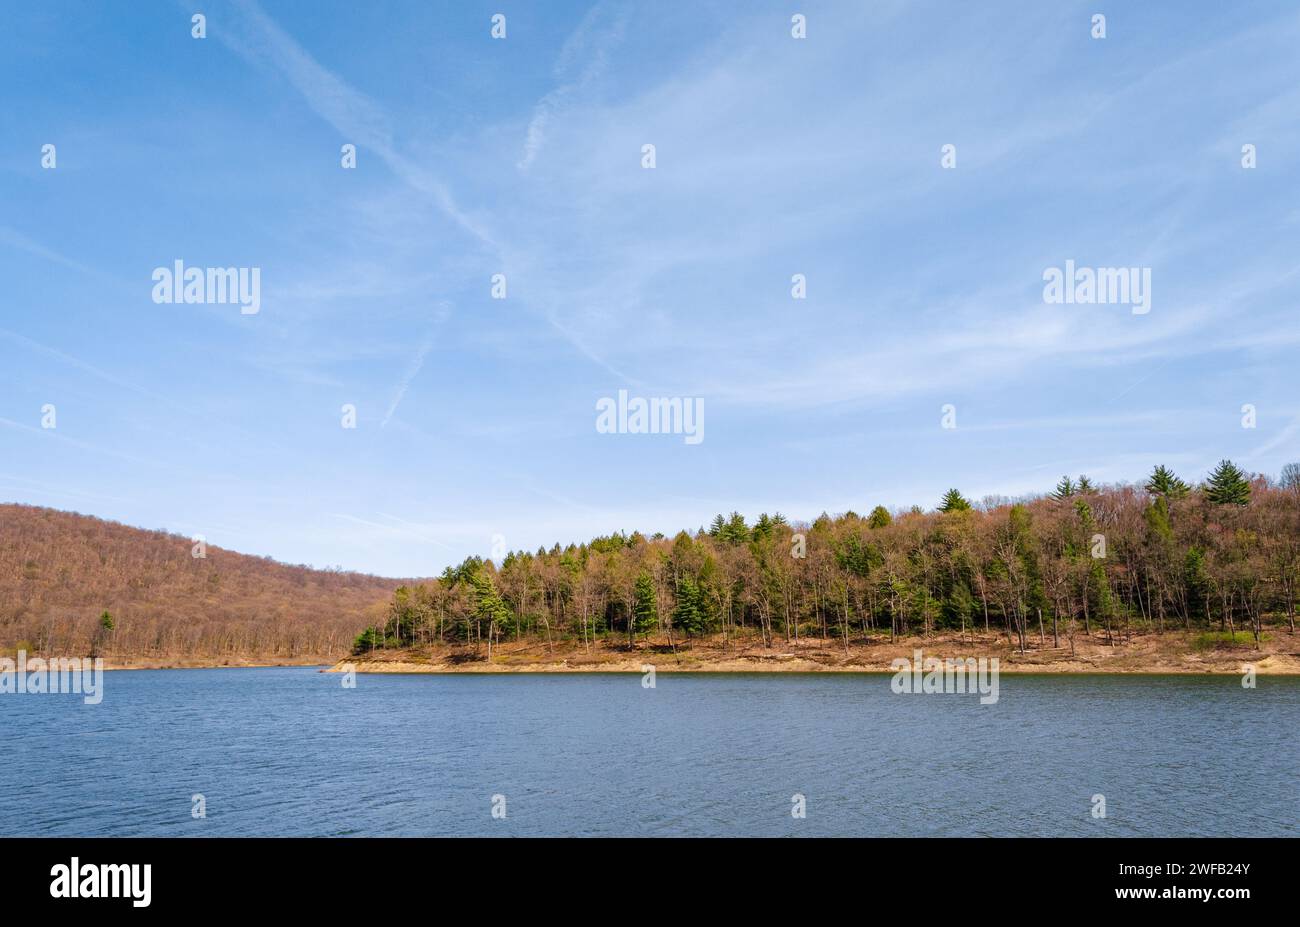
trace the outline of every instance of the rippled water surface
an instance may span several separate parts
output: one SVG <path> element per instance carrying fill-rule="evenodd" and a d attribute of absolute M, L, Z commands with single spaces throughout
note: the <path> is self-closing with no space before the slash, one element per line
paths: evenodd
<path fill-rule="evenodd" d="M 1244 690 L 1237 677 L 1002 677 L 999 703 L 984 707 L 973 696 L 894 695 L 887 675 L 660 675 L 652 691 L 635 675 L 359 676 L 355 690 L 311 668 L 115 672 L 106 674 L 103 704 L 86 706 L 78 696 L 1 695 L 0 834 L 69 835 L 789 835 L 1300 835 L 1300 680 L 1261 677 L 1257 690 Z M 793 794 L 806 796 L 807 818 L 791 818 Z M 194 794 L 206 796 L 206 819 L 190 816 Z M 505 795 L 506 819 L 491 817 L 493 795 Z M 1105 795 L 1107 818 L 1091 816 L 1093 795 Z"/>

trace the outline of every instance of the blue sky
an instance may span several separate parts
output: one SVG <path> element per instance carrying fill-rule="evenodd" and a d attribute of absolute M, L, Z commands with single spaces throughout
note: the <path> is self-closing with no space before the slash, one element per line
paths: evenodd
<path fill-rule="evenodd" d="M 1295 388 L 1300 250 L 1300 12 L 1293 3 L 728 3 L 400 2 L 54 3 L 7 8 L 0 63 L 0 499 L 75 510 L 290 561 L 410 577 L 489 551 L 496 534 L 513 550 L 623 530 L 698 528 L 719 511 L 782 511 L 795 520 L 881 504 L 933 506 L 950 485 L 973 497 L 1045 491 L 1065 472 L 1104 482 L 1140 479 L 1157 462 L 1197 480 L 1222 456 L 1270 474 L 1300 455 L 1300 405 Z M 260 267 L 262 311 L 244 316 L 237 306 L 154 304 L 151 272 L 180 258 L 188 265 Z M 622 389 L 639 396 L 701 397 L 706 439 L 596 432 L 595 402 Z M 1151 309 L 1043 302 L 1043 271 L 1069 260 L 1081 266 L 1151 268 Z M 790 38 L 791 13 L 807 14 L 807 39 Z M 508 299 L 490 298 L 492 274 L 506 274 Z M 194 11 L 207 15 L 207 39 L 189 36 Z M 342 144 L 357 145 L 357 169 L 340 168 Z M 807 299 L 790 298 L 792 274 L 807 275 Z M 507 39 L 490 38 L 494 12 L 507 15 Z M 357 428 L 340 427 L 342 404 L 357 405 Z M 1106 38 L 1090 37 L 1092 13 L 1106 13 Z M 1242 169 L 1241 145 L 1256 145 L 1258 167 Z M 656 169 L 641 169 L 642 144 L 656 145 Z M 940 167 L 942 145 L 956 145 L 957 168 Z M 40 167 L 44 144 L 57 145 L 57 168 Z M 943 405 L 956 406 L 957 428 L 941 428 Z M 44 404 L 56 406 L 57 428 L 41 428 Z M 1245 403 L 1256 406 L 1257 428 L 1241 427 Z"/>

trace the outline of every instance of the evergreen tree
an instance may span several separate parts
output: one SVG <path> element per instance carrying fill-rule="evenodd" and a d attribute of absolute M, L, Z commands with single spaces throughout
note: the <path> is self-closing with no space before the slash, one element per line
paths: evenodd
<path fill-rule="evenodd" d="M 99 654 L 101 645 L 103 641 L 114 628 L 114 622 L 109 612 L 105 609 L 100 618 L 100 626 L 98 631 L 96 631 L 92 639 L 92 649 L 91 656 L 96 658 Z"/>
<path fill-rule="evenodd" d="M 366 628 L 354 641 L 352 653 L 358 656 L 372 651 L 383 644 L 383 638 L 381 630 L 376 627 L 372 626 Z"/>
<path fill-rule="evenodd" d="M 1164 465 L 1159 465 L 1154 469 L 1145 486 L 1146 490 L 1151 494 L 1161 496 L 1167 499 L 1175 499 L 1185 497 L 1190 490 L 1189 486 Z"/>
<path fill-rule="evenodd" d="M 1085 592 L 1092 604 L 1091 608 L 1092 614 L 1108 622 L 1113 610 L 1113 602 L 1110 587 L 1101 559 L 1093 559 L 1090 564 Z"/>
<path fill-rule="evenodd" d="M 752 535 L 743 516 L 733 511 L 728 519 L 724 520 L 721 514 L 715 517 L 709 532 L 713 537 L 733 545 L 738 545 L 748 542 Z"/>
<path fill-rule="evenodd" d="M 956 489 L 952 487 L 944 496 L 939 508 L 939 512 L 969 511 L 972 507 L 970 502 L 962 496 L 960 492 Z"/>
<path fill-rule="evenodd" d="M 1250 483 L 1243 471 L 1229 460 L 1223 459 L 1211 473 L 1207 482 L 1206 495 L 1210 502 L 1221 505 L 1228 504 L 1244 506 L 1249 503 L 1251 490 Z"/>
<path fill-rule="evenodd" d="M 1146 509 L 1144 514 L 1146 522 L 1153 535 L 1163 542 L 1169 542 L 1173 540 L 1173 534 L 1169 518 L 1169 511 L 1165 495 L 1158 495 L 1153 503 Z"/>
<path fill-rule="evenodd" d="M 650 633 L 656 629 L 658 617 L 656 596 L 653 582 L 648 572 L 644 571 L 639 573 L 635 582 L 631 615 L 632 633 Z"/>
<path fill-rule="evenodd" d="M 506 627 L 511 617 L 510 609 L 500 597 L 490 574 L 480 567 L 470 575 L 468 580 L 472 591 L 472 597 L 475 617 L 486 623 L 489 639 L 489 654 L 493 635 L 499 635 L 501 630 Z"/>
<path fill-rule="evenodd" d="M 882 505 L 877 505 L 871 512 L 868 518 L 868 526 L 872 529 L 878 529 L 883 528 L 891 524 L 893 519 L 889 512 Z"/>
<path fill-rule="evenodd" d="M 1073 496 L 1077 492 L 1076 487 L 1072 480 L 1067 476 L 1063 476 L 1050 496 L 1059 501 Z"/>
<path fill-rule="evenodd" d="M 1076 487 L 1076 493 L 1080 495 L 1096 494 L 1096 488 L 1086 475 L 1080 475 Z"/>
<path fill-rule="evenodd" d="M 689 637 L 701 633 L 705 626 L 706 610 L 701 591 L 695 580 L 688 576 L 682 579 L 678 589 L 676 606 L 673 613 L 673 624 Z"/>

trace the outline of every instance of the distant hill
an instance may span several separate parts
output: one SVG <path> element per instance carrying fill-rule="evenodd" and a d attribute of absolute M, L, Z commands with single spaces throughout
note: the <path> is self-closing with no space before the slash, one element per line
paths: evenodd
<path fill-rule="evenodd" d="M 208 662 L 288 661 L 335 657 L 347 653 L 356 635 L 386 612 L 386 603 L 402 580 L 282 564 L 271 559 L 241 554 L 208 545 L 205 559 L 192 556 L 192 540 L 179 535 L 137 528 L 84 515 L 25 505 L 0 504 L 0 650 L 61 655 L 88 655 L 94 647 L 112 662 L 169 662 L 169 657 Z M 101 613 L 109 611 L 114 627 L 110 632 L 101 627 Z"/>

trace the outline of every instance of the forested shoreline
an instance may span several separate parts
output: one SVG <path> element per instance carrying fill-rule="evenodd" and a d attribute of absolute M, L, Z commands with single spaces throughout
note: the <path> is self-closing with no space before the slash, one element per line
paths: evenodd
<path fill-rule="evenodd" d="M 1226 459 L 1196 486 L 1158 465 L 1144 483 L 1096 486 L 1085 476 L 1063 478 L 1049 494 L 1020 500 L 988 498 L 976 504 L 951 489 L 934 510 L 847 512 L 796 524 L 780 514 L 761 514 L 751 525 L 740 513 L 715 517 L 709 527 L 672 536 L 618 533 L 563 547 L 509 553 L 500 563 L 472 556 L 432 581 L 400 586 L 393 595 L 385 623 L 367 628 L 355 641 L 353 655 L 445 645 L 481 650 L 486 660 L 503 640 L 634 649 L 650 640 L 675 648 L 700 643 L 758 642 L 769 648 L 812 638 L 848 649 L 854 642 L 947 634 L 967 638 L 1003 635 L 1020 653 L 1037 646 L 1073 647 L 1076 635 L 1116 643 L 1131 633 L 1201 630 L 1259 642 L 1269 626 L 1294 633 L 1296 585 L 1300 575 L 1300 465 L 1287 465 L 1278 479 L 1248 474 Z"/>
<path fill-rule="evenodd" d="M 434 579 L 406 581 L 290 565 L 210 547 L 196 558 L 192 539 L 38 507 L 0 505 L 0 648 L 44 654 L 101 654 L 116 665 L 220 665 L 237 662 L 331 662 L 348 653 L 389 658 L 420 647 L 470 661 L 491 661 L 504 643 L 548 655 L 664 648 L 700 655 L 818 649 L 847 656 L 858 648 L 915 637 L 962 641 L 1024 652 L 1051 647 L 1073 656 L 1076 641 L 1121 644 L 1134 635 L 1179 631 L 1257 644 L 1273 630 L 1294 634 L 1296 585 L 1300 578 L 1300 466 L 1290 465 L 1276 478 L 1248 474 L 1226 461 L 1195 486 L 1160 466 L 1141 484 L 1095 486 L 1086 478 L 1065 478 L 1046 495 L 1018 500 L 987 498 L 973 504 L 954 488 L 931 511 L 874 509 L 794 522 L 778 514 L 716 516 L 709 526 L 670 537 L 621 532 L 562 547 L 509 553 L 499 563 L 473 556 Z"/>

